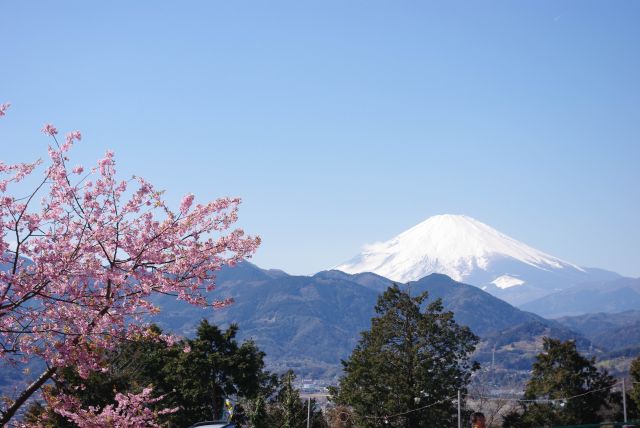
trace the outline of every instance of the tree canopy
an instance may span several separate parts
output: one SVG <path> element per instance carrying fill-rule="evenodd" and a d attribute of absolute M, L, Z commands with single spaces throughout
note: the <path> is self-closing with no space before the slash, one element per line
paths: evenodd
<path fill-rule="evenodd" d="M 611 389 L 617 381 L 604 370 L 600 370 L 596 367 L 594 358 L 588 359 L 578 352 L 574 341 L 562 341 L 546 337 L 543 341 L 543 351 L 537 355 L 530 379 L 527 384 L 524 399 L 533 401 L 525 402 L 521 420 L 523 426 L 540 427 L 559 425 L 596 423 L 602 421 L 602 412 L 611 407 Z"/>
<path fill-rule="evenodd" d="M 372 319 L 370 330 L 363 332 L 360 340 L 348 360 L 343 361 L 344 375 L 340 380 L 338 389 L 332 389 L 332 401 L 352 407 L 358 425 L 366 427 L 453 427 L 456 419 L 456 408 L 455 401 L 458 390 L 465 391 L 471 375 L 477 366 L 469 360 L 478 339 L 467 326 L 460 326 L 455 322 L 453 313 L 444 310 L 440 299 L 427 303 L 428 292 L 412 297 L 407 289 L 403 289 L 394 284 L 379 297 L 375 308 L 376 316 Z"/>
<path fill-rule="evenodd" d="M 155 396 L 165 396 L 162 400 L 147 407 L 158 414 L 163 408 L 175 409 L 171 413 L 157 415 L 156 419 L 163 424 L 170 426 L 187 426 L 198 421 L 222 418 L 224 399 L 231 398 L 237 402 L 241 400 L 251 400 L 272 394 L 276 386 L 276 378 L 264 369 L 264 355 L 251 340 L 238 344 L 235 338 L 238 328 L 234 324 L 224 331 L 204 320 L 200 324 L 195 338 L 181 341 L 169 346 L 165 343 L 147 339 L 132 341 L 122 344 L 108 355 L 105 372 L 94 372 L 86 379 L 82 379 L 74 368 L 69 367 L 64 370 L 64 374 L 46 393 L 49 405 L 57 396 L 64 395 L 73 397 L 81 408 L 97 407 L 102 408 L 116 404 L 115 391 L 134 394 L 152 385 Z M 66 417 L 57 416 L 53 408 L 48 408 L 46 416 L 50 427 L 76 426 L 69 423 Z M 31 421 L 39 420 L 43 409 L 36 407 L 31 408 Z M 153 333 L 161 334 L 156 326 Z"/>

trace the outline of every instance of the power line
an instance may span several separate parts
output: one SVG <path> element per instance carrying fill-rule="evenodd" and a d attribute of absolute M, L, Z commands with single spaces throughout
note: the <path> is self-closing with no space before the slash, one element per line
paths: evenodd
<path fill-rule="evenodd" d="M 458 397 L 455 395 L 424 406 L 414 409 L 390 415 L 382 416 L 364 416 L 364 418 L 371 419 L 387 419 L 396 417 L 401 416 L 428 408 L 448 401 L 452 401 Z"/>
<path fill-rule="evenodd" d="M 463 394 L 464 397 L 469 399 L 476 400 L 483 399 L 489 401 L 506 401 L 528 403 L 549 403 L 564 402 L 594 393 L 610 389 L 622 383 L 623 382 L 616 382 L 610 386 L 588 391 L 577 395 L 560 398 L 550 399 L 524 399 L 509 397 L 502 397 L 474 396 L 470 394 Z M 386 420 L 405 415 L 438 405 L 448 401 L 453 401 L 458 397 L 455 395 L 424 406 L 406 411 L 388 415 L 380 416 L 363 416 L 364 418 L 369 419 Z M 633 384 L 640 384 L 640 382 L 633 382 Z"/>
<path fill-rule="evenodd" d="M 478 400 L 483 399 L 489 401 L 500 401 L 527 402 L 544 402 L 549 403 L 566 401 L 584 396 L 589 394 L 606 390 L 610 389 L 616 386 L 621 384 L 623 382 L 618 382 L 606 387 L 587 391 L 583 393 L 572 396 L 562 398 L 546 399 L 523 399 L 508 397 L 501 397 L 479 396 L 475 398 L 470 394 L 465 394 L 465 397 Z"/>

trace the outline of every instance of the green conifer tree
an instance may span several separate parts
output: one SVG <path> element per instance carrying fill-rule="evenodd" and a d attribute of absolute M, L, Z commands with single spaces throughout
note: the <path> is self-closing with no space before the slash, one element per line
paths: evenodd
<path fill-rule="evenodd" d="M 252 409 L 249 415 L 249 428 L 266 428 L 270 427 L 269 416 L 267 412 L 266 403 L 263 395 L 261 393 L 253 400 L 252 405 Z"/>
<path fill-rule="evenodd" d="M 537 355 L 533 368 L 532 374 L 525 391 L 525 400 L 554 400 L 549 402 L 542 401 L 525 403 L 522 419 L 525 426 L 543 427 L 557 425 L 581 424 L 596 423 L 601 421 L 600 413 L 604 410 L 610 408 L 611 389 L 616 380 L 604 370 L 598 370 L 595 365 L 595 358 L 587 359 L 578 352 L 574 341 L 562 341 L 550 338 L 543 338 L 543 352 Z"/>
<path fill-rule="evenodd" d="M 453 312 L 445 312 L 439 299 L 427 304 L 427 292 L 414 297 L 394 284 L 379 297 L 375 310 L 377 315 L 372 319 L 370 330 L 363 332 L 360 341 L 347 361 L 343 362 L 345 374 L 341 379 L 338 389 L 332 389 L 332 400 L 337 403 L 352 406 L 357 426 L 370 427 L 401 427 L 412 428 L 427 427 L 434 428 L 455 426 L 457 414 L 455 400 L 459 389 L 465 392 L 471 373 L 477 366 L 469 360 L 478 339 L 469 329 L 455 323 Z"/>
<path fill-rule="evenodd" d="M 299 428 L 306 419 L 306 413 L 298 391 L 293 384 L 296 376 L 290 369 L 280 377 L 280 387 L 277 393 L 276 401 L 277 407 L 275 411 L 278 421 L 277 425 L 283 428 Z"/>

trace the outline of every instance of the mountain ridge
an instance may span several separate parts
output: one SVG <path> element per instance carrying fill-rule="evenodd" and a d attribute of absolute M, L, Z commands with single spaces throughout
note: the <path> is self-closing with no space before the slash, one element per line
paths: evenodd
<path fill-rule="evenodd" d="M 163 309 L 157 321 L 162 328 L 174 333 L 192 335 L 200 318 L 205 318 L 221 326 L 236 322 L 240 328 L 238 335 L 239 339 L 252 339 L 266 353 L 270 368 L 277 371 L 293 368 L 302 375 L 315 378 L 333 378 L 341 373 L 340 361 L 349 355 L 363 331 L 369 329 L 377 296 L 393 282 L 376 274 L 367 273 L 351 275 L 340 271 L 323 271 L 311 276 L 289 275 L 281 271 L 275 275 L 254 265 L 244 262 L 236 267 L 222 270 L 217 276 L 217 286 L 212 295 L 218 298 L 232 297 L 236 303 L 220 311 L 205 311 L 168 298 L 155 301 Z M 530 365 L 530 352 L 522 353 L 505 345 L 512 336 L 528 343 L 529 348 L 536 349 L 541 345 L 540 335 L 550 334 L 586 342 L 580 335 L 554 321 L 550 321 L 532 313 L 525 312 L 473 286 L 457 282 L 443 274 L 433 274 L 419 280 L 400 286 L 416 294 L 427 291 L 429 295 L 428 302 L 441 297 L 445 310 L 453 310 L 456 321 L 467 326 L 484 339 L 477 356 L 485 361 L 491 358 L 489 343 L 498 346 L 497 356 L 503 359 L 510 369 L 522 370 Z"/>
<path fill-rule="evenodd" d="M 616 313 L 640 308 L 640 278 L 623 278 L 606 281 L 596 281 L 579 284 L 542 297 L 522 305 L 521 309 L 537 313 L 547 318 L 555 318 L 569 316 L 578 316 L 591 313 Z"/>

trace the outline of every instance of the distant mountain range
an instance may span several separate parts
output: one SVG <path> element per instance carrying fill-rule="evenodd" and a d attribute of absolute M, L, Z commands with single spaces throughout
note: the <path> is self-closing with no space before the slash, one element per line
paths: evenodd
<path fill-rule="evenodd" d="M 556 320 L 566 327 L 581 334 L 602 351 L 599 356 L 599 360 L 606 360 L 606 364 L 610 369 L 617 366 L 624 371 L 631 358 L 635 358 L 640 355 L 640 310 L 630 310 L 618 313 L 601 313 L 589 314 L 571 317 L 563 317 Z"/>
<path fill-rule="evenodd" d="M 296 369 L 302 376 L 318 378 L 334 378 L 341 373 L 340 360 L 348 357 L 359 338 L 359 333 L 369 328 L 374 306 L 379 293 L 390 285 L 391 281 L 383 277 L 369 273 L 351 275 L 340 271 L 326 271 L 310 276 L 293 276 L 280 271 L 264 270 L 245 262 L 233 268 L 223 269 L 217 279 L 216 297 L 233 297 L 236 303 L 219 311 L 204 310 L 167 298 L 157 299 L 163 310 L 157 320 L 161 327 L 174 332 L 191 335 L 200 319 L 205 317 L 221 326 L 236 322 L 240 327 L 239 338 L 252 339 L 266 352 L 270 366 L 273 370 Z M 585 350 L 591 343 L 581 335 L 561 324 L 521 310 L 475 287 L 455 281 L 445 275 L 432 274 L 404 286 L 413 294 L 429 291 L 429 300 L 441 298 L 446 309 L 453 311 L 458 322 L 468 326 L 483 339 L 476 358 L 487 363 L 495 357 L 497 364 L 507 369 L 528 370 L 533 356 L 539 349 L 542 336 L 549 335 L 565 339 L 576 339 Z"/>
<path fill-rule="evenodd" d="M 537 250 L 510 237 L 473 218 L 462 215 L 436 215 L 389 240 L 381 243 L 365 246 L 362 252 L 350 260 L 334 268 L 349 273 L 372 272 L 399 282 L 415 281 L 432 273 L 445 274 L 456 280 L 474 285 L 512 304 L 521 305 L 561 290 L 586 282 L 610 280 L 621 278 L 616 273 L 600 269 L 584 268 Z"/>
<path fill-rule="evenodd" d="M 157 296 L 154 301 L 163 309 L 153 321 L 167 331 L 192 337 L 200 320 L 204 318 L 224 327 L 232 323 L 239 324 L 239 340 L 253 339 L 266 354 L 269 367 L 277 373 L 291 368 L 304 377 L 333 380 L 341 374 L 340 360 L 348 357 L 363 331 L 368 329 L 378 295 L 392 284 L 391 280 L 373 273 L 350 274 L 337 270 L 323 271 L 311 276 L 290 275 L 280 270 L 264 270 L 246 261 L 232 268 L 225 268 L 217 273 L 216 288 L 210 296 L 217 299 L 231 297 L 236 301 L 226 309 L 216 310 L 195 307 L 168 296 Z M 616 359 L 619 368 L 628 363 L 628 358 L 640 352 L 640 311 L 617 315 L 601 314 L 549 320 L 517 308 L 477 287 L 458 282 L 443 274 L 431 274 L 403 285 L 413 295 L 428 290 L 430 300 L 441 298 L 446 310 L 453 311 L 458 322 L 468 326 L 482 339 L 473 358 L 483 364 L 485 371 L 490 369 L 493 382 L 514 384 L 527 377 L 534 357 L 541 349 L 542 336 L 575 340 L 582 351 L 599 357 Z M 0 392 L 21 380 L 20 372 L 0 370 Z"/>
<path fill-rule="evenodd" d="M 583 314 L 603 312 L 608 313 L 613 313 L 636 309 L 640 308 L 640 278 L 619 278 L 614 280 L 585 283 L 553 293 L 520 306 L 522 309 L 534 312 L 547 318 L 555 318 L 563 316 L 574 316 Z"/>

